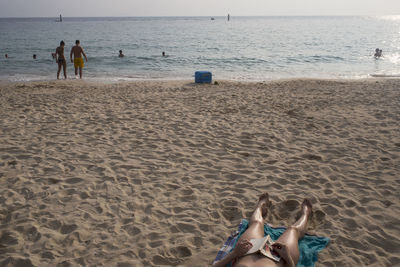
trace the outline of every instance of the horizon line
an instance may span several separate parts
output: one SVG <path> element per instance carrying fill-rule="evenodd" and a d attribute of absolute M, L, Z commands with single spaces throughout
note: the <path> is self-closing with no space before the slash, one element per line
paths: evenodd
<path fill-rule="evenodd" d="M 379 14 L 371 15 L 373 14 L 357 15 L 300 15 L 233 15 L 229 13 L 225 15 L 215 15 L 217 16 L 209 15 L 190 15 L 186 16 L 178 15 L 169 15 L 155 16 L 151 15 L 135 16 L 65 16 L 61 14 L 53 16 L 0 16 L 0 19 L 25 18 L 27 19 L 32 18 L 59 18 L 60 15 L 64 18 L 163 18 L 174 17 L 179 18 L 179 17 L 183 18 L 198 17 L 217 18 L 219 17 L 224 18 L 229 14 L 231 18 L 234 17 L 371 17 L 394 16 L 400 16 L 400 14 Z"/>

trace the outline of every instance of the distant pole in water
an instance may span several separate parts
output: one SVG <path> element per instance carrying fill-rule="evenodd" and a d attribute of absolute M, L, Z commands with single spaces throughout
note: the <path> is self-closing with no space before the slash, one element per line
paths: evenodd
<path fill-rule="evenodd" d="M 60 13 L 60 22 L 62 22 L 62 15 Z"/>
<path fill-rule="evenodd" d="M 228 12 L 228 21 L 230 21 L 230 14 Z"/>

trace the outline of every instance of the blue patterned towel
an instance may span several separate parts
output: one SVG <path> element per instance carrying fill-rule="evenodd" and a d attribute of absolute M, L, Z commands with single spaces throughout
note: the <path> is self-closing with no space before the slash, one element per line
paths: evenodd
<path fill-rule="evenodd" d="M 300 257 L 298 262 L 297 267 L 314 267 L 318 257 L 318 253 L 327 246 L 329 242 L 329 238 L 310 235 L 306 234 L 299 242 Z M 223 258 L 233 250 L 235 246 L 241 235 L 245 232 L 248 227 L 248 222 L 246 219 L 242 219 L 237 231 L 230 236 L 222 247 L 217 254 L 216 258 L 214 262 L 221 260 Z M 285 227 L 274 228 L 266 224 L 264 226 L 264 235 L 270 235 L 273 241 L 278 239 L 283 233 L 286 229 Z M 231 263 L 226 266 L 231 267 Z"/>

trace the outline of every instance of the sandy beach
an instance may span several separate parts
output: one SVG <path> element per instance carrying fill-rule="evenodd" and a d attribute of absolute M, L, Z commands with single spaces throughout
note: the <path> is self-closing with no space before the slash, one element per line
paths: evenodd
<path fill-rule="evenodd" d="M 237 227 L 241 219 L 249 217 L 260 193 L 267 191 L 273 203 L 267 217 L 269 223 L 276 226 L 293 223 L 303 197 L 309 197 L 315 206 L 309 233 L 331 238 L 330 245 L 320 253 L 316 266 L 400 266 L 400 79 L 332 80 L 297 79 L 254 83 L 219 81 L 217 85 L 201 85 L 186 81 L 150 81 L 109 84 L 99 84 L 76 80 L 1 84 L 0 93 L 0 266 L 209 266 L 225 240 Z"/>

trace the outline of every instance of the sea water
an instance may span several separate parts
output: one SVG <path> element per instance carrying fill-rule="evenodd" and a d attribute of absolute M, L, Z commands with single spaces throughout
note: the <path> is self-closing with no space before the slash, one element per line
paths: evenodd
<path fill-rule="evenodd" d="M 62 40 L 66 42 L 65 53 L 68 63 L 67 70 L 70 78 L 75 78 L 72 64 L 69 59 L 70 50 L 78 38 L 88 58 L 84 70 L 84 77 L 89 80 L 110 81 L 146 79 L 193 79 L 195 71 L 202 70 L 212 71 L 214 79 L 250 80 L 256 81 L 285 78 L 357 78 L 368 77 L 372 74 L 395 75 L 400 74 L 400 16 L 362 17 L 238 17 L 232 16 L 229 22 L 226 17 L 150 17 L 64 18 L 62 22 L 57 22 L 57 18 L 0 18 L 0 80 L 11 81 L 46 80 L 56 78 L 57 65 L 51 55 Z M 375 48 L 383 49 L 383 57 L 377 60 L 373 57 Z M 122 50 L 126 57 L 118 58 L 118 50 Z M 32 59 L 33 54 L 37 54 L 37 60 Z M 5 59 L 4 54 L 8 54 L 9 58 Z M 167 56 L 162 56 L 163 50 Z"/>

